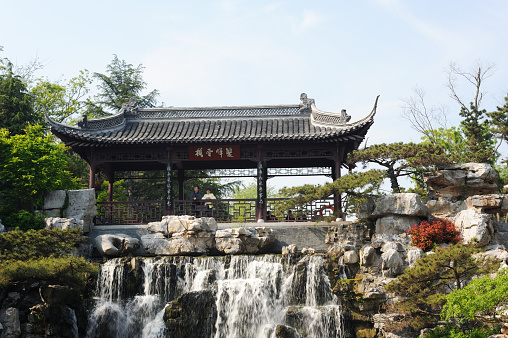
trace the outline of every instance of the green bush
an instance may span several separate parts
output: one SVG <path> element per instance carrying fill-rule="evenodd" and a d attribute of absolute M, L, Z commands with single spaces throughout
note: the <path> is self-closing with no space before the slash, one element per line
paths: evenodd
<path fill-rule="evenodd" d="M 98 266 L 88 262 L 81 257 L 46 257 L 38 259 L 9 261 L 0 263 L 0 289 L 12 285 L 23 283 L 29 285 L 36 282 L 46 285 L 52 284 L 65 285 L 77 288 L 79 290 L 83 290 L 86 286 L 88 279 L 97 275 L 98 271 Z"/>
<path fill-rule="evenodd" d="M 44 228 L 44 217 L 41 215 L 35 215 L 34 213 L 24 210 L 20 210 L 16 212 L 4 213 L 5 216 L 2 216 L 2 223 L 7 227 L 19 228 L 21 230 L 26 231 L 32 229 L 38 230 Z"/>
<path fill-rule="evenodd" d="M 489 336 L 500 332 L 498 327 L 491 328 L 487 327 L 480 328 L 476 327 L 471 329 L 467 329 L 461 330 L 455 327 L 449 325 L 444 327 L 438 327 L 434 330 L 424 336 L 424 338 L 485 338 Z"/>
<path fill-rule="evenodd" d="M 29 230 L 25 232 L 20 230 L 9 231 L 0 235 L 0 262 L 4 262 L 10 260 L 22 260 L 39 259 L 45 257 L 61 257 L 72 252 L 77 244 L 83 242 L 81 230 L 71 229 L 64 230 L 54 229 L 43 229 L 39 230 Z"/>

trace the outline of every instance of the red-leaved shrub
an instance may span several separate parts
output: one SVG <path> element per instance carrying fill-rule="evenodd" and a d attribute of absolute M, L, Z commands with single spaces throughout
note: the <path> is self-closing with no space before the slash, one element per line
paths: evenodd
<path fill-rule="evenodd" d="M 454 225 L 449 219 L 432 219 L 431 222 L 423 221 L 419 224 L 414 226 L 407 231 L 407 234 L 411 235 L 412 245 L 416 246 L 421 249 L 426 251 L 432 248 L 435 244 L 444 243 L 451 243 L 455 244 L 461 241 L 460 232 L 456 230 Z"/>

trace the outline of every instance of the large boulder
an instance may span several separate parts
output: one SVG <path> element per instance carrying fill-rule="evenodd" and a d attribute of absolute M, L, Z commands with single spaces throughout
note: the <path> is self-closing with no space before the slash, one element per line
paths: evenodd
<path fill-rule="evenodd" d="M 97 236 L 95 239 L 95 244 L 99 253 L 103 256 L 116 257 L 125 256 L 131 254 L 139 248 L 139 240 L 128 235 L 118 233 L 120 234 L 108 234 Z"/>
<path fill-rule="evenodd" d="M 426 217 L 428 214 L 428 210 L 418 194 L 412 193 L 396 193 L 390 195 L 379 197 L 376 201 L 375 205 L 376 205 L 372 215 L 377 217 L 389 215 L 397 215 L 419 217 Z"/>
<path fill-rule="evenodd" d="M 169 255 L 199 255 L 206 254 L 215 247 L 214 234 L 213 232 L 208 232 L 202 231 L 198 232 L 192 231 L 184 231 L 179 233 L 174 233 L 171 238 L 168 239 L 169 243 Z"/>
<path fill-rule="evenodd" d="M 65 218 L 74 219 L 77 221 L 82 221 L 81 229 L 86 233 L 91 231 L 93 226 L 93 219 L 97 214 L 95 191 L 94 189 L 83 189 L 79 190 L 59 190 L 50 192 L 45 195 L 43 208 L 45 215 L 55 218 L 62 216 Z"/>
<path fill-rule="evenodd" d="M 437 200 L 428 200 L 426 203 L 427 208 L 428 206 L 429 214 L 437 218 L 449 218 L 454 216 L 458 212 L 467 208 L 463 202 L 459 201 L 454 202 L 444 198 Z"/>
<path fill-rule="evenodd" d="M 465 201 L 465 205 L 466 205 L 468 209 L 475 209 L 481 213 L 508 213 L 508 196 L 504 194 L 488 194 L 486 195 L 476 195 L 468 197 Z"/>
<path fill-rule="evenodd" d="M 57 285 L 47 285 L 39 288 L 39 291 L 41 298 L 45 304 L 52 305 L 56 304 L 65 305 L 71 305 L 76 304 L 79 300 L 79 292 L 67 286 Z"/>
<path fill-rule="evenodd" d="M 494 227 L 492 215 L 480 213 L 473 209 L 468 209 L 460 212 L 457 215 L 454 219 L 455 227 L 461 232 L 464 243 L 470 243 L 474 240 L 477 241 L 476 246 L 483 247 L 490 243 L 494 233 Z"/>
<path fill-rule="evenodd" d="M 376 219 L 376 226 L 375 230 L 376 234 L 384 234 L 382 233 L 391 234 L 401 234 L 406 232 L 412 227 L 420 223 L 420 217 L 404 216 L 400 216 L 390 215 Z"/>
<path fill-rule="evenodd" d="M 21 333 L 20 321 L 19 314 L 19 310 L 13 307 L 9 307 L 0 313 L 0 322 L 3 327 L 3 331 L 2 332 L 1 337 L 10 338 L 19 337 Z"/>
<path fill-rule="evenodd" d="M 275 240 L 275 236 L 270 228 L 261 227 L 253 228 L 246 228 L 242 227 L 240 228 L 233 228 L 216 231 L 215 236 L 216 245 L 218 250 L 226 254 L 249 254 L 266 253 Z"/>
<path fill-rule="evenodd" d="M 193 216 L 186 215 L 178 216 L 170 215 L 168 216 L 163 216 L 161 222 L 149 222 L 147 230 L 151 233 L 161 233 L 167 236 L 170 236 L 175 233 L 179 233 L 185 231 L 201 231 L 216 232 L 218 225 L 214 218 L 208 217 L 196 218 Z"/>
<path fill-rule="evenodd" d="M 461 200 L 473 195 L 482 195 L 495 193 L 498 189 L 495 183 L 496 174 L 492 167 L 488 164 L 474 163 L 466 163 L 464 164 L 453 164 L 440 167 L 434 172 L 425 173 L 423 177 L 429 189 L 429 199 L 438 199 L 445 198 L 454 201 Z"/>

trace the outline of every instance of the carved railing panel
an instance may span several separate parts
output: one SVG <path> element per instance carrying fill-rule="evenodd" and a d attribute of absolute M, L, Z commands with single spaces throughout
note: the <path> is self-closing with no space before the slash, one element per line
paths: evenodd
<path fill-rule="evenodd" d="M 97 202 L 97 210 L 96 225 L 112 225 L 135 224 L 144 224 L 155 221 L 160 221 L 165 212 L 165 200 L 160 200 L 158 201 L 132 201 L 110 202 Z"/>
<path fill-rule="evenodd" d="M 217 222 L 232 223 L 256 223 L 256 199 L 216 199 L 211 201 L 173 200 L 173 215 L 193 215 L 197 217 L 214 217 Z M 105 202 L 97 202 L 98 214 L 96 218 L 96 225 L 145 224 L 149 222 L 160 221 L 165 213 L 165 200 L 159 201 Z M 277 198 L 269 198 L 267 202 L 267 222 L 293 222 L 318 221 L 334 213 L 333 199 L 317 200 L 302 207 L 289 210 L 282 213 L 277 212 L 276 205 L 285 199 Z"/>

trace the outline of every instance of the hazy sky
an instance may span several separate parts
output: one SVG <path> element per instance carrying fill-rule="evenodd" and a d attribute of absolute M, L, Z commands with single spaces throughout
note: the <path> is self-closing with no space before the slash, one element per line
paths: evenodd
<path fill-rule="evenodd" d="M 38 74 L 54 81 L 74 77 L 82 69 L 104 73 L 114 54 L 134 65 L 142 64 L 146 67 L 144 77 L 149 89 L 158 89 L 161 93 L 159 100 L 170 106 L 196 106 L 298 104 L 300 93 L 306 92 L 321 110 L 337 112 L 345 108 L 355 121 L 370 112 L 376 96 L 380 95 L 377 117 L 368 135 L 368 144 L 401 141 L 419 141 L 420 137 L 402 117 L 402 99 L 409 98 L 415 85 L 427 90 L 427 105 L 444 105 L 448 107 L 450 124 L 457 123 L 459 107 L 448 96 L 445 70 L 451 60 L 468 70 L 476 60 L 496 65 L 495 72 L 485 83 L 486 96 L 483 107 L 490 111 L 502 103 L 508 91 L 508 40 L 505 21 L 508 10 L 508 0 L 399 1 L 395 0 L 335 1 L 249 1 L 245 0 L 201 1 L 23 1 L 1 0 L 0 5 L 0 45 L 5 48 L 1 55 L 21 65 L 37 57 L 46 65 Z M 459 90 L 467 102 L 472 95 L 472 88 L 461 82 Z"/>

